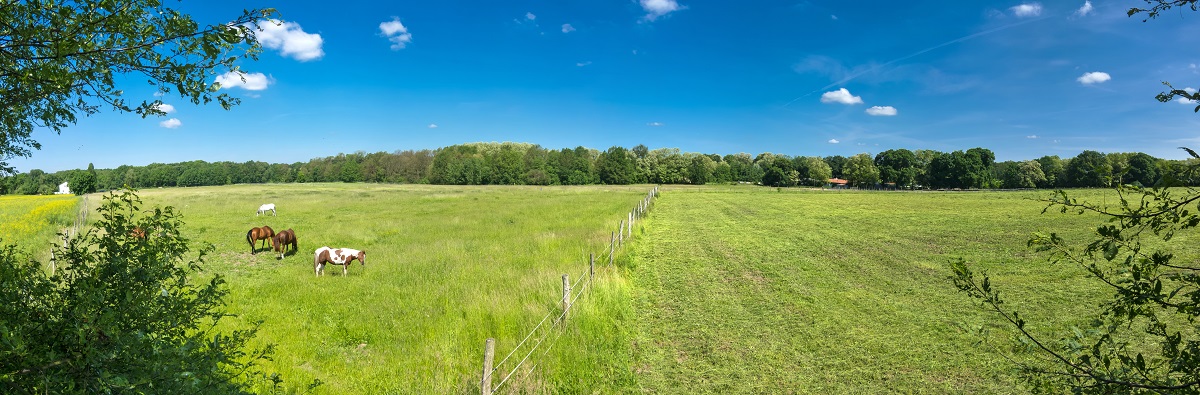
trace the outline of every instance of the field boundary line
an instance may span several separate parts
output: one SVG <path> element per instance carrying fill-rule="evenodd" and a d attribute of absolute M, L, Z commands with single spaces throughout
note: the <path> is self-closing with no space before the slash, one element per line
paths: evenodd
<path fill-rule="evenodd" d="M 543 344 L 547 346 L 524 374 L 532 374 L 537 367 L 545 361 L 545 357 L 562 336 L 562 331 L 557 330 L 568 318 L 569 311 L 591 285 L 595 278 L 595 264 L 597 255 L 603 258 L 606 254 L 610 267 L 617 252 L 624 250 L 627 236 L 632 243 L 634 224 L 647 216 L 659 194 L 659 186 L 654 186 L 619 223 L 618 227 L 613 233 L 608 244 L 603 247 L 605 251 L 600 254 L 591 253 L 587 268 L 583 270 L 573 283 L 569 283 L 569 274 L 563 274 L 563 293 L 561 309 L 552 309 L 500 362 L 493 365 L 492 361 L 494 354 L 495 338 L 486 338 L 485 345 L 483 367 L 479 383 L 482 395 L 491 395 L 502 389 L 509 380 L 521 373 L 520 369 Z M 499 383 L 492 385 L 492 380 L 497 372 L 505 372 L 502 368 L 518 350 L 528 345 L 528 350 L 523 358 L 508 370 Z M 528 340 L 540 331 L 544 333 L 530 346 Z M 549 326 L 545 326 L 546 321 L 556 313 L 560 313 Z M 557 332 L 553 340 L 546 342 L 550 335 Z"/>

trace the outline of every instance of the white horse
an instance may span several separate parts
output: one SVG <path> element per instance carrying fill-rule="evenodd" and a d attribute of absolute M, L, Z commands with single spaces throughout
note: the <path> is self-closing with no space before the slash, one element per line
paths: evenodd
<path fill-rule="evenodd" d="M 260 206 L 256 213 L 256 216 L 263 214 L 269 210 L 274 216 L 277 216 L 276 212 L 275 203 L 270 203 L 268 204 L 264 204 Z"/>
<path fill-rule="evenodd" d="M 328 264 L 343 265 L 343 275 L 347 275 L 347 269 L 354 260 L 358 260 L 361 264 L 365 266 L 365 252 L 348 248 L 340 248 L 334 249 L 326 246 L 317 249 L 314 254 L 314 265 L 315 273 L 318 277 L 323 274 L 324 265 Z"/>

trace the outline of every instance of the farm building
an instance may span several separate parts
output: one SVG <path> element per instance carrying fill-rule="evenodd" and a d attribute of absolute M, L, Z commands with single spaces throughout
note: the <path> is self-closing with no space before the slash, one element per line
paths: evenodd
<path fill-rule="evenodd" d="M 58 191 L 54 193 L 56 194 L 70 194 L 72 193 L 69 188 L 68 182 L 64 182 L 58 185 Z"/>
<path fill-rule="evenodd" d="M 847 188 L 848 184 L 848 180 L 837 178 L 832 178 L 828 180 L 828 182 L 832 188 Z"/>

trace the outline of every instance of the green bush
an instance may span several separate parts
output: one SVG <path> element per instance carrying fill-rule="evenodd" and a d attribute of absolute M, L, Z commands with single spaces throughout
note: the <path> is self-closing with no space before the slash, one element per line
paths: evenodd
<path fill-rule="evenodd" d="M 222 332 L 215 327 L 224 316 L 223 299 L 228 292 L 220 275 L 198 282 L 195 277 L 211 246 L 206 246 L 193 255 L 186 238 L 178 233 L 183 221 L 171 207 L 139 211 L 141 201 L 133 191 L 107 194 L 98 210 L 99 220 L 87 231 L 56 250 L 58 270 L 52 275 L 14 246 L 0 247 L 0 296 L 6 303 L 0 304 L 0 393 L 98 394 L 103 393 L 221 393 L 226 394 L 249 393 L 257 383 L 279 384 L 279 377 L 262 375 L 256 364 L 269 356 L 270 347 L 254 348 L 248 346 L 258 327 Z"/>

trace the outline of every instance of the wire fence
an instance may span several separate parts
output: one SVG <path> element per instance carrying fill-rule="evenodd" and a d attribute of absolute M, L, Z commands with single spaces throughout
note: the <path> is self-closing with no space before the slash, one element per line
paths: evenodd
<path fill-rule="evenodd" d="M 77 236 L 82 230 L 86 222 L 89 209 L 89 204 L 87 195 L 83 195 L 80 206 L 76 213 L 73 223 L 70 227 L 62 230 L 59 234 L 63 248 L 65 248 L 70 240 Z M 52 247 L 50 253 L 50 268 L 52 277 L 55 274 L 57 265 L 57 258 L 55 254 L 54 247 Z"/>
<path fill-rule="evenodd" d="M 490 395 L 499 391 L 512 379 L 524 375 L 531 375 L 544 360 L 564 331 L 560 330 L 576 302 L 592 284 L 595 279 L 595 264 L 598 256 L 594 253 L 590 256 L 588 268 L 578 275 L 573 283 L 569 283 L 569 274 L 563 274 L 563 295 L 561 308 L 549 311 L 534 327 L 505 357 L 493 365 L 495 342 L 492 338 L 486 339 L 484 358 L 480 387 L 482 395 Z M 609 243 L 600 257 L 602 263 L 606 257 L 611 268 L 615 255 L 626 245 L 626 238 L 632 239 L 634 224 L 647 215 L 659 193 L 659 188 L 655 185 L 619 224 L 617 230 L 613 232 Z M 506 363 L 511 362 L 516 355 L 524 355 L 510 368 L 506 368 Z M 494 377 L 501 377 L 496 384 L 492 385 Z M 541 349 L 541 354 L 531 359 Z M 502 378 L 497 372 L 503 373 Z M 535 337 L 536 341 L 530 342 Z"/>

